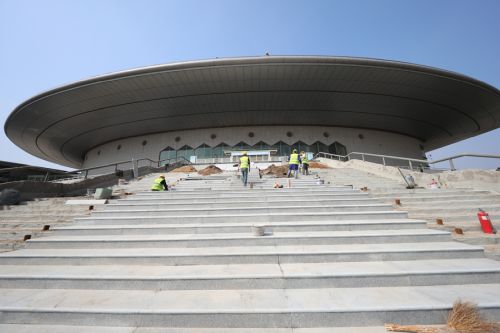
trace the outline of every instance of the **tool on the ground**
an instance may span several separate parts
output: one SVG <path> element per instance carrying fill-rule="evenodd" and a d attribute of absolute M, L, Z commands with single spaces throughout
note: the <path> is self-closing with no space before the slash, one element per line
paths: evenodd
<path fill-rule="evenodd" d="M 484 233 L 492 234 L 496 234 L 496 231 L 493 226 L 491 222 L 491 220 L 488 213 L 481 209 L 480 208 L 477 214 L 482 229 Z"/>
<path fill-rule="evenodd" d="M 485 321 L 481 316 L 475 304 L 458 300 L 454 304 L 452 309 L 449 313 L 446 326 L 409 325 L 385 324 L 386 331 L 399 332 L 428 333 L 492 333 L 498 333 L 500 330 L 500 325 L 498 324 Z"/>

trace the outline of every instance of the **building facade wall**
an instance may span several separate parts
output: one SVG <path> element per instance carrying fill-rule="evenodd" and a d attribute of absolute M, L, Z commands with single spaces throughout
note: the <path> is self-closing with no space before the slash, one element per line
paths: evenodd
<path fill-rule="evenodd" d="M 291 146 L 299 140 L 309 145 L 318 141 L 328 146 L 336 142 L 340 143 L 346 147 L 347 152 L 359 152 L 399 156 L 420 159 L 424 157 L 422 142 L 417 139 L 402 135 L 386 132 L 361 129 L 312 126 L 268 126 L 252 127 L 243 127 L 217 128 L 168 132 L 127 138 L 106 143 L 96 147 L 87 152 L 82 168 L 89 168 L 119 161 L 127 161 L 134 159 L 148 158 L 155 161 L 159 160 L 160 152 L 167 147 L 171 147 L 176 150 L 186 145 L 196 148 L 204 144 L 214 147 L 221 143 L 231 146 L 244 142 L 252 146 L 261 141 L 271 145 L 281 141 Z"/>

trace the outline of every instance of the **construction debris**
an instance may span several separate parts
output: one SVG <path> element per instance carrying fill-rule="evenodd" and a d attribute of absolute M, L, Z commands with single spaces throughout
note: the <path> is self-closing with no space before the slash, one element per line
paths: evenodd
<path fill-rule="evenodd" d="M 327 169 L 332 168 L 327 165 L 323 163 L 317 162 L 310 162 L 309 164 L 309 168 Z"/>
<path fill-rule="evenodd" d="M 277 177 L 286 177 L 286 176 L 288 172 L 288 166 L 286 165 L 277 166 L 273 164 L 268 167 L 268 168 L 261 170 L 262 174 L 265 175 L 273 175 Z"/>
<path fill-rule="evenodd" d="M 214 165 L 210 165 L 205 168 L 197 172 L 200 174 L 204 176 L 215 174 L 219 174 L 223 172 L 223 170 L 219 168 Z"/>
<path fill-rule="evenodd" d="M 190 165 L 186 165 L 175 169 L 169 172 L 175 172 L 188 173 L 197 172 L 197 171 L 194 167 Z"/>
<path fill-rule="evenodd" d="M 485 321 L 479 313 L 475 304 L 468 302 L 463 302 L 459 300 L 454 303 L 453 308 L 449 314 L 446 326 L 409 325 L 409 326 L 394 324 L 385 324 L 386 331 L 399 332 L 428 333 L 500 333 L 500 324 Z"/>

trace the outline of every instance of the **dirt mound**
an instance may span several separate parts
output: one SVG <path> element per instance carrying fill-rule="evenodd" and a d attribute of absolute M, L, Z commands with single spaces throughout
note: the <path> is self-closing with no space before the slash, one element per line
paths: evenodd
<path fill-rule="evenodd" d="M 286 176 L 288 172 L 288 167 L 287 165 L 277 166 L 273 164 L 268 167 L 269 168 L 264 169 L 261 171 L 263 175 L 273 175 L 279 177 L 286 177 Z"/>
<path fill-rule="evenodd" d="M 310 162 L 309 167 L 310 168 L 326 169 L 330 168 L 332 168 L 327 165 L 319 162 Z"/>
<path fill-rule="evenodd" d="M 177 172 L 188 173 L 197 172 L 197 171 L 194 167 L 190 165 L 186 165 L 175 169 L 170 172 Z"/>
<path fill-rule="evenodd" d="M 210 165 L 205 168 L 199 171 L 198 170 L 198 174 L 204 175 L 205 176 L 214 174 L 218 174 L 223 172 L 223 170 L 213 165 Z"/>

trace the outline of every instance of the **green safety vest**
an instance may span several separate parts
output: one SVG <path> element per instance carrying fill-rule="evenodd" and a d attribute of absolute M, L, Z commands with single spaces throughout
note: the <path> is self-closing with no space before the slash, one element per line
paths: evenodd
<path fill-rule="evenodd" d="M 250 161 L 248 156 L 244 156 L 240 157 L 240 169 L 247 168 L 248 170 L 250 162 Z"/>
<path fill-rule="evenodd" d="M 301 157 L 302 159 L 302 163 L 305 164 L 309 164 L 309 160 L 308 159 L 307 154 L 305 154 Z"/>
<path fill-rule="evenodd" d="M 165 189 L 164 188 L 162 184 L 160 183 L 164 180 L 162 178 L 158 178 L 154 180 L 154 184 L 152 185 L 151 190 L 161 191 Z"/>
<path fill-rule="evenodd" d="M 299 163 L 299 155 L 296 153 L 292 153 L 290 156 L 289 164 L 294 164 L 298 165 Z"/>

